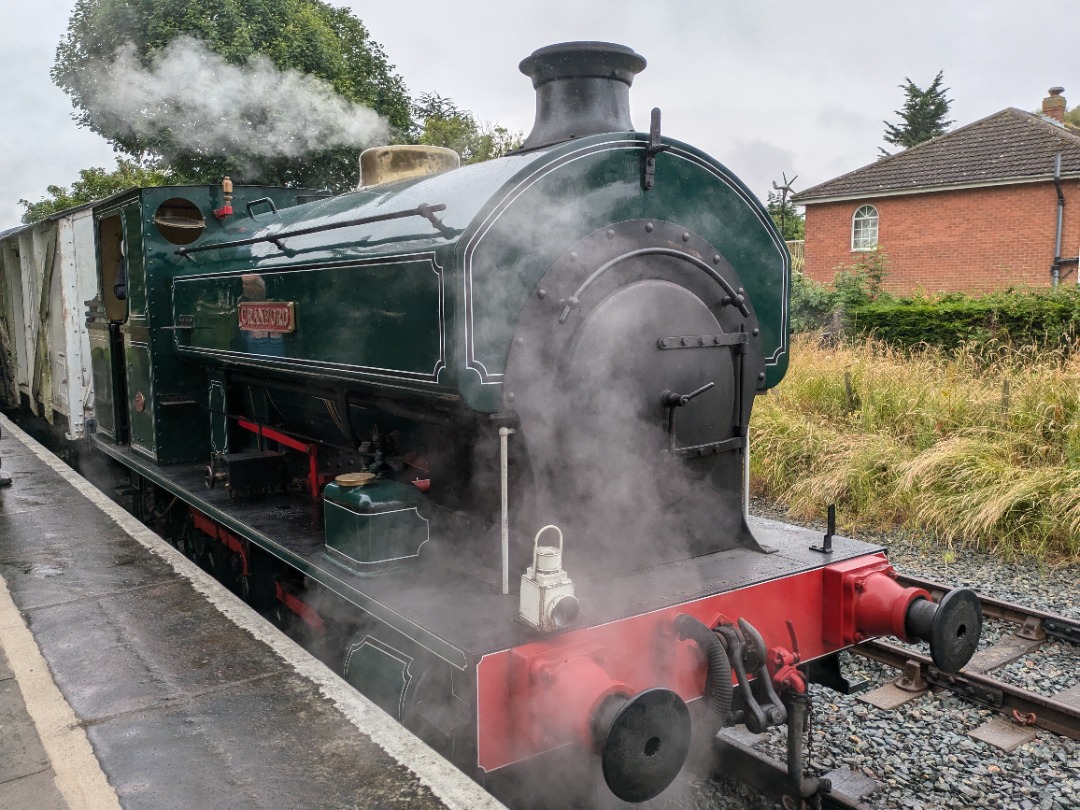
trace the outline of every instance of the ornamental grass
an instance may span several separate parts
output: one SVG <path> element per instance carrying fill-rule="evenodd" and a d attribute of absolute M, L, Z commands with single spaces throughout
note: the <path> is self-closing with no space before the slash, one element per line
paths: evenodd
<path fill-rule="evenodd" d="M 1006 556 L 1035 556 L 1052 561 L 1080 559 L 1080 353 L 988 343 L 965 346 L 949 353 L 926 347 L 902 352 L 873 341 L 823 347 L 814 338 L 802 337 L 793 343 L 791 367 L 783 382 L 755 403 L 751 434 L 752 485 L 756 494 L 784 504 L 795 519 L 821 519 L 829 503 L 836 503 L 841 530 L 888 531 L 898 528 L 954 546 L 974 545 Z"/>

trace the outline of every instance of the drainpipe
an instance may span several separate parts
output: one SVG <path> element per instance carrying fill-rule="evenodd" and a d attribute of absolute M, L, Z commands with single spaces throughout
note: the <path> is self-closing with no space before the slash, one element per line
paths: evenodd
<path fill-rule="evenodd" d="M 1061 255 L 1061 248 L 1063 225 L 1063 214 L 1065 202 L 1060 182 L 1061 166 L 1061 152 L 1055 156 L 1054 171 L 1054 182 L 1058 200 L 1056 233 L 1054 259 L 1051 269 L 1051 286 L 1057 288 L 1060 278 L 1060 270 L 1062 262 Z"/>

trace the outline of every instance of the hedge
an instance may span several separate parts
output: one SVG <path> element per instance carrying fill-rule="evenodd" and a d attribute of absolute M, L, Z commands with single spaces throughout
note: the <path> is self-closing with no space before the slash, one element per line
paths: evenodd
<path fill-rule="evenodd" d="M 946 294 L 934 297 L 919 296 L 900 298 L 885 296 L 853 306 L 846 313 L 847 327 L 856 334 L 873 337 L 898 347 L 912 347 L 919 344 L 927 344 L 951 351 L 966 343 L 984 343 L 994 340 L 1016 346 L 1037 344 L 1046 347 L 1071 347 L 1080 333 L 1080 287 L 1069 285 L 1046 291 L 1009 291 L 974 297 L 958 294 Z"/>

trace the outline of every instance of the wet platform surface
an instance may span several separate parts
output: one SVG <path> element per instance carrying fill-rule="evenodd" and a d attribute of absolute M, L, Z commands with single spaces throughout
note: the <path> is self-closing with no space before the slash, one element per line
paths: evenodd
<path fill-rule="evenodd" d="M 0 576 L 54 683 L 86 736 L 101 772 L 123 808 L 381 808 L 500 807 L 496 801 L 161 540 L 1 418 L 0 458 L 14 485 L 0 491 Z M 19 662 L 0 668 L 0 808 L 79 806 L 78 790 L 57 790 L 64 767 L 33 732 L 39 693 L 22 688 Z M 0 632 L 0 653 L 14 645 Z M 8 629 L 24 632 L 9 616 Z"/>

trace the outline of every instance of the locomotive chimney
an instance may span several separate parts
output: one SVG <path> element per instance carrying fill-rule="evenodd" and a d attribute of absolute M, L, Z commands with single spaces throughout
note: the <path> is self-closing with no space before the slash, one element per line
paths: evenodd
<path fill-rule="evenodd" d="M 629 90 L 634 76 L 645 68 L 646 60 L 628 47 L 605 42 L 568 42 L 540 48 L 520 63 L 519 70 L 531 78 L 536 92 L 536 115 L 533 129 L 522 146 L 523 150 L 545 147 L 562 141 L 594 134 L 634 130 L 629 108 Z"/>

